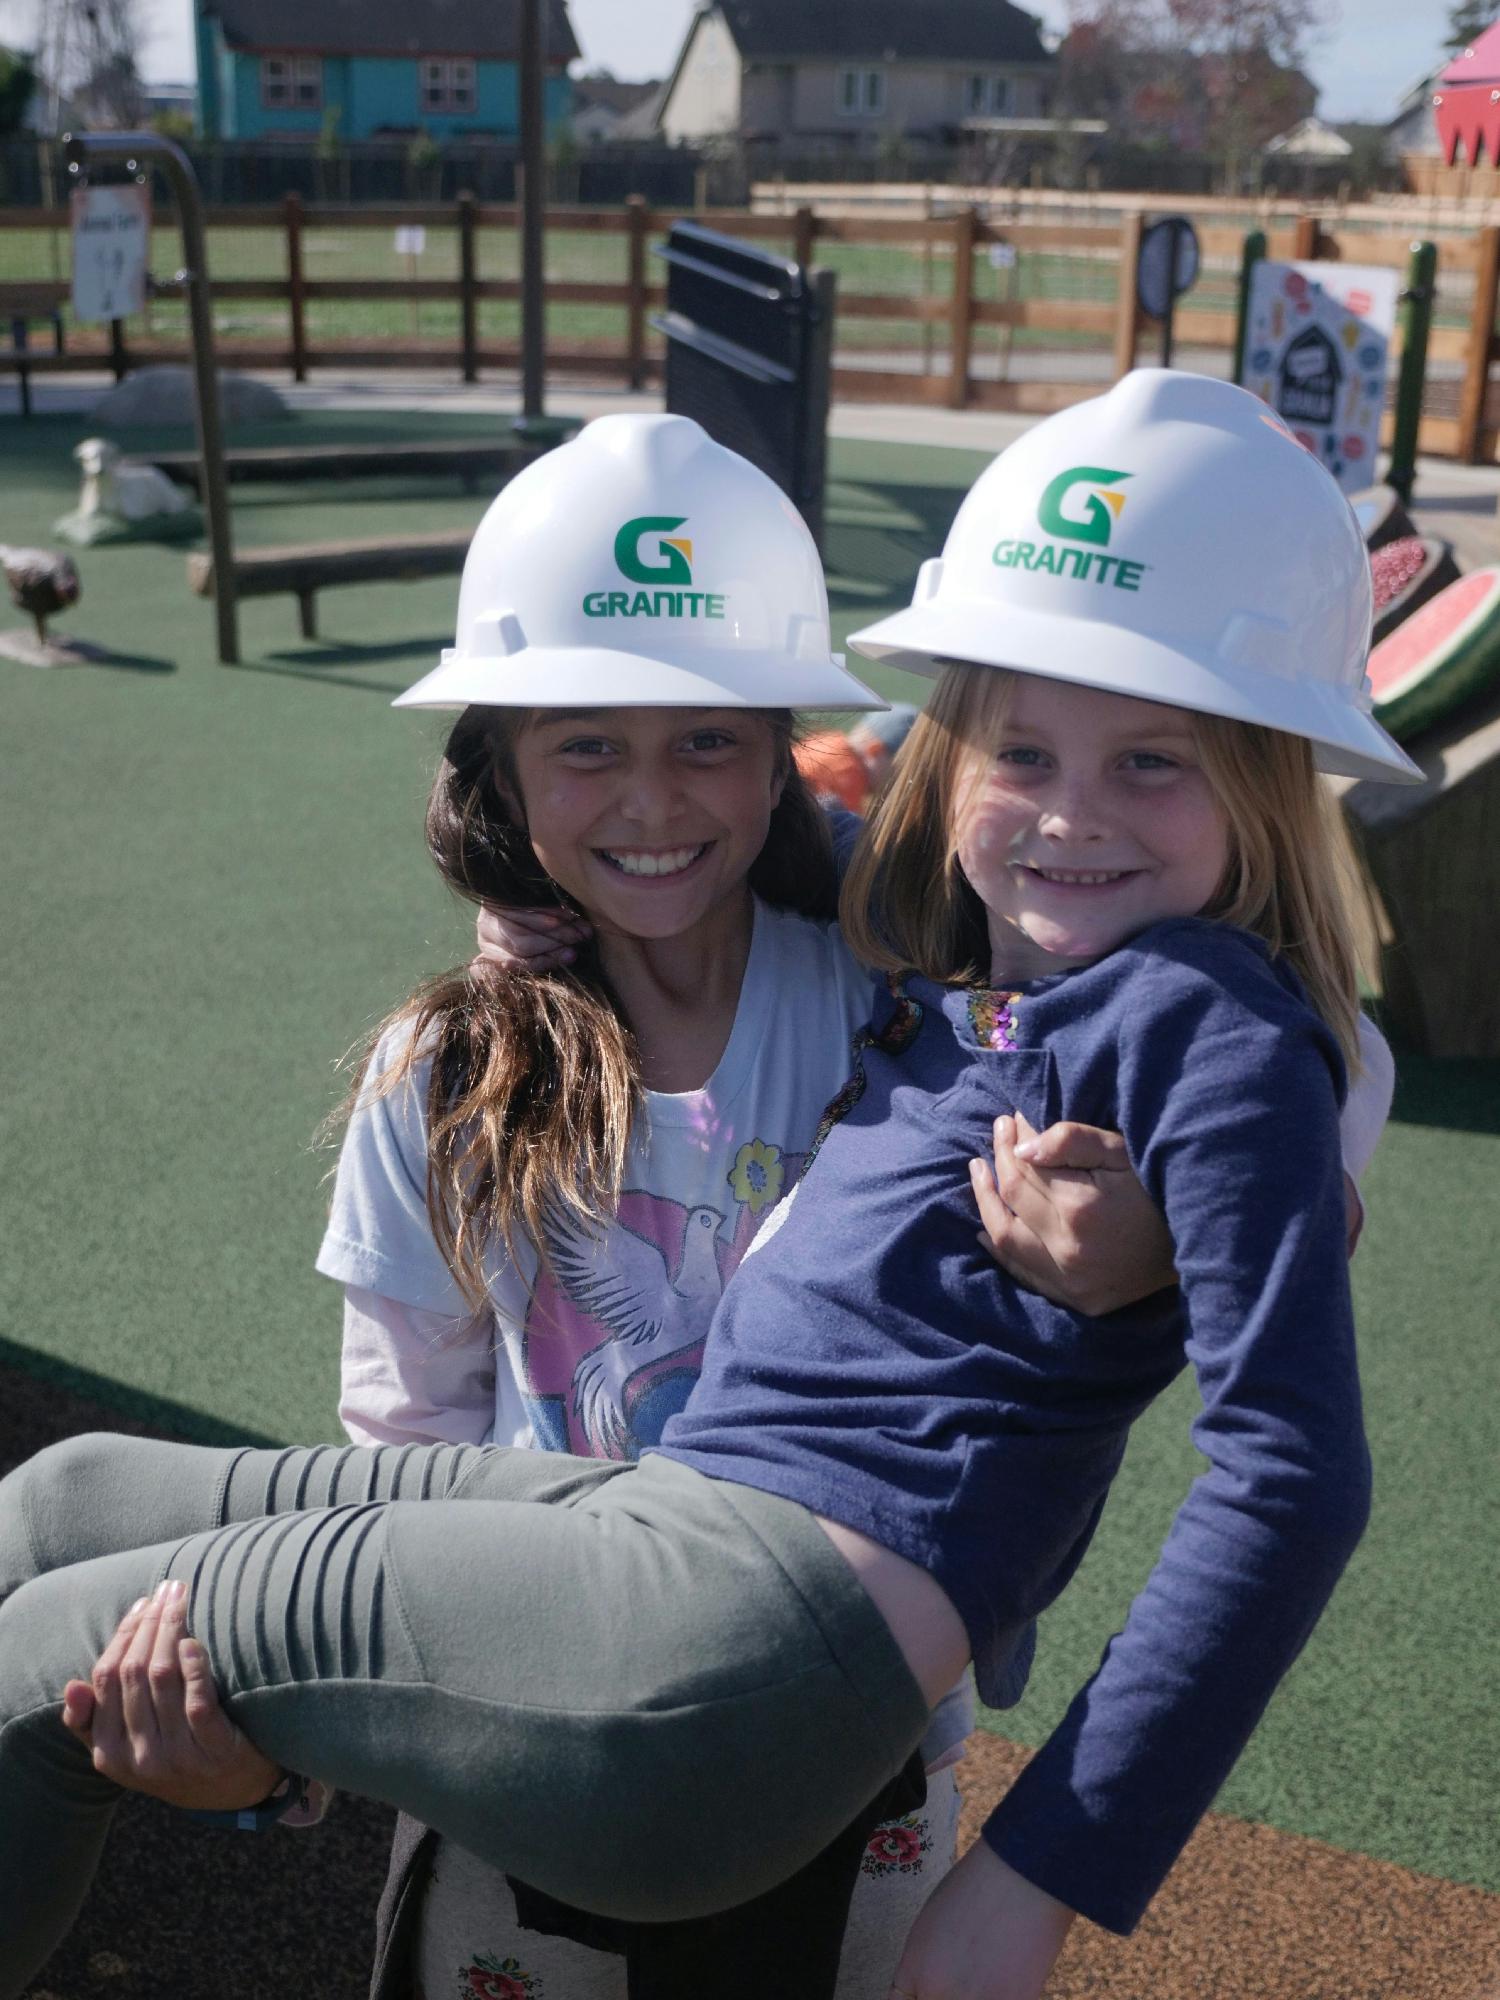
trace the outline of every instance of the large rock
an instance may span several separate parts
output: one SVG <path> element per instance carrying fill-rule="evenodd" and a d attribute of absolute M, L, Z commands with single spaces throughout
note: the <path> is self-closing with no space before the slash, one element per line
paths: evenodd
<path fill-rule="evenodd" d="M 192 372 L 187 366 L 157 366 L 133 372 L 91 408 L 90 418 L 109 427 L 187 425 L 194 420 L 194 392 Z M 286 401 L 274 387 L 241 374 L 221 371 L 218 376 L 222 420 L 226 425 L 258 423 L 288 416 Z"/>

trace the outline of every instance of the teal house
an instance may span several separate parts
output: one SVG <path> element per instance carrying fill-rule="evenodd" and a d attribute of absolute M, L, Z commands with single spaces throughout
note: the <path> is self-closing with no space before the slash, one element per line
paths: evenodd
<path fill-rule="evenodd" d="M 202 136 L 234 140 L 313 138 L 333 125 L 342 140 L 416 135 L 512 138 L 519 132 L 520 0 L 194 0 L 199 122 Z M 563 125 L 572 114 L 572 92 L 566 65 L 580 54 L 563 0 L 544 0 L 547 126 Z"/>

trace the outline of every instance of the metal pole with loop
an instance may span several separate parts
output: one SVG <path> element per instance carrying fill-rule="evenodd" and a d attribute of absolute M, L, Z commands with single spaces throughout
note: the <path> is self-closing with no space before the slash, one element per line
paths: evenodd
<path fill-rule="evenodd" d="M 187 292 L 191 328 L 196 430 L 201 464 L 199 484 L 206 508 L 213 565 L 219 660 L 225 664 L 238 664 L 237 610 L 227 484 L 224 459 L 203 209 L 199 190 L 189 161 L 174 142 L 155 132 L 111 132 L 65 136 L 63 144 L 70 175 L 86 175 L 89 163 L 122 160 L 132 172 L 140 160 L 161 167 L 177 199 L 186 266 L 175 279 Z"/>

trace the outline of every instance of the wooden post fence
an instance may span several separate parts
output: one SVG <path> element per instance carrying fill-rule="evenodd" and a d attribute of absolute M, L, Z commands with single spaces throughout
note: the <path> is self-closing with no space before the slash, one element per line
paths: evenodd
<path fill-rule="evenodd" d="M 989 225 L 968 205 L 934 216 L 920 189 L 907 213 L 872 216 L 814 207 L 810 199 L 769 209 L 707 211 L 704 220 L 729 234 L 786 245 L 804 266 L 844 249 L 877 251 L 868 280 L 843 287 L 838 318 L 848 348 L 886 321 L 879 345 L 898 350 L 889 358 L 846 353 L 834 361 L 836 395 L 1042 415 L 1098 391 L 1064 362 L 1069 344 L 1085 336 L 1101 376 L 1133 367 L 1141 326 L 1134 283 L 1144 216 L 1131 209 L 1108 221 L 1061 222 L 1045 211 Z M 274 300 L 286 331 L 268 337 L 251 327 L 217 345 L 222 366 L 287 369 L 301 382 L 320 368 L 390 366 L 461 372 L 464 380 L 518 371 L 523 354 L 516 334 L 483 329 L 482 300 L 514 302 L 521 293 L 514 279 L 482 276 L 481 237 L 518 228 L 514 204 L 482 204 L 466 192 L 455 202 L 325 205 L 278 197 L 274 203 L 220 207 L 207 219 L 215 232 L 284 230 L 287 242 L 281 269 L 219 282 L 212 303 Z M 620 204 L 555 208 L 547 219 L 561 233 L 626 240 L 610 277 L 556 278 L 546 294 L 563 325 L 550 364 L 642 388 L 659 378 L 660 358 L 649 330 L 650 308 L 661 292 L 651 272 L 650 243 L 683 210 L 634 197 Z M 1500 361 L 1500 226 L 1441 233 L 1444 269 L 1474 274 L 1474 305 L 1464 325 L 1448 310 L 1433 330 L 1432 354 L 1464 369 L 1457 406 L 1420 413 L 1420 450 L 1463 460 L 1500 461 L 1500 438 L 1487 378 Z M 442 276 L 324 277 L 312 262 L 309 230 L 355 233 L 394 227 L 459 233 L 457 268 Z M 57 354 L 33 349 L 23 359 L 33 375 L 180 362 L 183 347 L 147 320 L 111 332 L 84 329 Z M 1339 237 L 1331 219 L 1285 213 L 1266 228 L 1277 257 L 1323 255 L 1391 265 L 1405 261 L 1410 233 L 1396 221 L 1381 235 Z M 1005 286 L 997 299 L 983 299 L 973 261 L 981 248 L 1001 242 L 1061 269 L 1063 282 Z M 1232 354 L 1237 322 L 1232 302 L 1186 302 L 1178 327 L 1182 340 Z M 975 374 L 976 328 L 992 325 L 1027 345 L 1030 366 L 1019 381 Z M 0 325 L 20 311 L 66 306 L 67 284 L 54 270 L 48 278 L 0 279 Z M 67 227 L 63 210 L 0 207 L 0 243 L 9 231 L 54 232 Z M 429 298 L 460 307 L 451 331 L 399 334 L 407 313 Z M 1244 252 L 1241 227 L 1210 220 L 1200 226 L 1205 254 L 1224 266 Z M 597 332 L 574 309 L 608 307 L 614 325 Z M 1100 299 L 1094 282 L 1107 271 L 1115 283 L 1115 300 Z M 324 308 L 338 300 L 356 308 L 334 325 Z M 940 272 L 952 254 L 952 292 L 944 297 Z M 946 339 L 949 360 L 933 375 L 933 355 Z M 0 351 L 0 376 L 24 365 Z M 1046 349 L 1055 344 L 1059 366 L 1048 369 Z"/>
<path fill-rule="evenodd" d="M 817 216 L 812 207 L 803 205 L 796 210 L 794 220 L 794 260 L 805 269 L 810 268 L 814 260 L 817 229 Z"/>
<path fill-rule="evenodd" d="M 953 217 L 952 228 L 953 243 L 952 309 L 950 327 L 950 363 L 947 401 L 949 409 L 962 410 L 969 402 L 974 317 L 974 255 L 978 217 L 974 207 L 964 207 Z"/>
<path fill-rule="evenodd" d="M 1122 217 L 1120 229 L 1118 294 L 1113 356 L 1113 367 L 1117 378 L 1134 368 L 1141 320 L 1136 281 L 1143 227 L 1143 217 L 1140 211 L 1129 211 Z"/>
<path fill-rule="evenodd" d="M 1464 376 L 1459 408 L 1457 457 L 1464 463 L 1479 463 L 1491 361 L 1496 347 L 1495 332 L 1497 288 L 1500 284 L 1500 227 L 1492 224 L 1481 228 L 1477 235 L 1474 303 L 1471 312 Z"/>
<path fill-rule="evenodd" d="M 635 193 L 626 199 L 628 229 L 627 252 L 627 377 L 631 390 L 642 389 L 645 379 L 646 308 L 647 300 L 647 250 L 651 224 L 650 209 L 644 197 Z"/>
<path fill-rule="evenodd" d="M 307 376 L 307 356 L 303 246 L 303 210 L 300 196 L 291 191 L 285 198 L 284 211 L 292 372 L 295 382 L 303 383 Z"/>
<path fill-rule="evenodd" d="M 462 378 L 466 383 L 474 383 L 478 377 L 477 280 L 475 195 L 466 191 L 458 195 L 458 218 L 460 255 Z"/>

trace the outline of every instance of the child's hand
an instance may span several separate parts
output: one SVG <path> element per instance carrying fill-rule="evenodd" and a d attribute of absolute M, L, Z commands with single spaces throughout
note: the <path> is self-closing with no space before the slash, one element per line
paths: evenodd
<path fill-rule="evenodd" d="M 935 1889 L 912 1927 L 890 1988 L 891 2000 L 1038 2000 L 1075 1917 L 1074 1912 L 1012 1870 L 982 1840 L 976 1843 Z"/>
<path fill-rule="evenodd" d="M 484 905 L 477 923 L 478 956 L 470 963 L 472 972 L 497 965 L 511 971 L 547 972 L 574 961 L 575 949 L 592 934 L 585 919 L 563 910 L 535 908 L 496 908 Z"/>
<path fill-rule="evenodd" d="M 1071 1122 L 1057 1124 L 1038 1135 L 1019 1114 L 994 1122 L 995 1161 L 971 1160 L 971 1175 L 982 1222 L 980 1241 L 1019 1283 L 1058 1304 L 1092 1316 L 1120 1309 L 1176 1281 L 1172 1242 L 1163 1217 L 1131 1169 L 1121 1136 Z"/>
<path fill-rule="evenodd" d="M 167 1585 L 125 1615 L 95 1665 L 90 1679 L 69 1681 L 65 1693 L 62 1721 L 92 1752 L 94 1768 L 119 1785 L 189 1810 L 234 1810 L 266 1800 L 283 1775 L 282 1768 L 262 1755 L 223 1712 L 205 1650 L 185 1634 L 186 1596 L 181 1586 Z"/>

